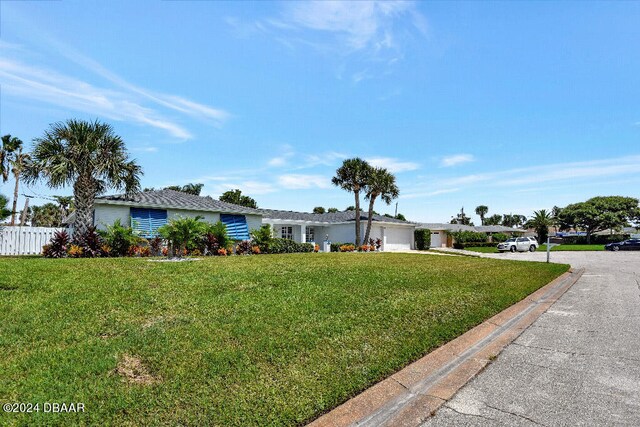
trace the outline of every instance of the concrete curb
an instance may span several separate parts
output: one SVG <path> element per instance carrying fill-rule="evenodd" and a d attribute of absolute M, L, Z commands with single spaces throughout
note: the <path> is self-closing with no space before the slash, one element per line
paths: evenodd
<path fill-rule="evenodd" d="M 583 275 L 584 269 L 576 270 L 571 269 L 524 299 L 501 312 L 455 339 L 442 346 L 355 397 L 310 423 L 309 427 L 362 426 L 417 426 L 433 415 L 440 406 L 453 397 L 455 393 L 480 372 L 509 344 L 514 340 L 565 293 Z"/>

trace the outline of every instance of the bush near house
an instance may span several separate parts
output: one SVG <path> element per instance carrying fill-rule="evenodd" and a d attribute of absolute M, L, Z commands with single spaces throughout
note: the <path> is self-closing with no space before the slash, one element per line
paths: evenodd
<path fill-rule="evenodd" d="M 457 242 L 452 245 L 456 249 L 464 249 L 472 247 L 485 247 L 496 248 L 497 244 L 496 242 L 488 242 L 485 241 L 481 242 L 473 242 L 459 243 Z"/>
<path fill-rule="evenodd" d="M 492 236 L 492 239 L 495 244 L 506 241 L 506 240 L 510 238 L 510 236 L 504 233 L 494 233 L 490 236 Z"/>
<path fill-rule="evenodd" d="M 272 254 L 293 253 L 303 253 L 314 252 L 314 245 L 310 243 L 298 243 L 292 240 L 288 239 L 276 238 L 272 238 L 266 253 Z"/>
<path fill-rule="evenodd" d="M 481 232 L 467 231 L 458 231 L 456 232 L 449 232 L 448 234 L 453 237 L 453 238 L 458 244 L 462 244 L 470 242 L 487 242 L 487 235 Z"/>
<path fill-rule="evenodd" d="M 414 237 L 415 241 L 416 249 L 421 250 L 425 250 L 430 248 L 431 240 L 431 231 L 428 229 L 419 229 L 414 231 Z"/>

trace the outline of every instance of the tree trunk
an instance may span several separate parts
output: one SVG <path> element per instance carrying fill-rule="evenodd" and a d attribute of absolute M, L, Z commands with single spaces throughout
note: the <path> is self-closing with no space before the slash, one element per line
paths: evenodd
<path fill-rule="evenodd" d="M 14 173 L 15 179 L 14 195 L 13 202 L 12 213 L 10 225 L 13 226 L 15 225 L 15 221 L 17 212 L 17 203 L 19 188 L 19 173 Z"/>
<path fill-rule="evenodd" d="M 373 211 L 376 195 L 372 195 L 370 199 L 369 206 L 368 214 L 367 225 L 366 231 L 364 239 L 363 244 L 367 245 L 369 241 L 371 228 L 372 224 L 372 219 Z"/>
<path fill-rule="evenodd" d="M 359 190 L 355 191 L 354 190 L 355 200 L 355 226 L 356 228 L 355 233 L 355 237 L 356 241 L 355 242 L 356 248 L 360 246 L 361 245 L 360 234 L 361 234 L 360 225 L 361 221 L 360 220 L 360 209 Z"/>
<path fill-rule="evenodd" d="M 74 185 L 74 195 L 76 203 L 75 220 L 73 225 L 74 229 L 74 234 L 81 235 L 85 233 L 93 224 L 93 215 L 94 203 L 96 192 L 90 178 L 86 179 L 79 178 Z"/>

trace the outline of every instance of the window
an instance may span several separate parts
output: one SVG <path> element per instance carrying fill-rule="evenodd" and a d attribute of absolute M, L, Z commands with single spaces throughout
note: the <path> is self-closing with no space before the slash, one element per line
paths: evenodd
<path fill-rule="evenodd" d="M 305 241 L 308 242 L 315 242 L 315 232 L 314 227 L 311 227 L 307 226 L 305 230 Z"/>
<path fill-rule="evenodd" d="M 138 208 L 131 208 L 130 210 L 131 226 L 134 231 L 141 236 L 148 238 L 157 236 L 157 229 L 167 223 L 167 210 Z"/>
<path fill-rule="evenodd" d="M 250 238 L 249 233 L 246 217 L 243 215 L 239 215 L 221 214 L 220 217 L 221 222 L 225 224 L 228 236 L 232 239 L 237 240 L 247 240 Z"/>
<path fill-rule="evenodd" d="M 293 240 L 293 227 L 291 226 L 282 226 L 281 229 L 281 237 L 284 239 L 288 239 Z"/>

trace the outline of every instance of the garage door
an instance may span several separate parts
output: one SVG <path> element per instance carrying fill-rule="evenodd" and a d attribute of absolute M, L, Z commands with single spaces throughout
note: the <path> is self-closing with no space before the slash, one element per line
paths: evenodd
<path fill-rule="evenodd" d="M 394 251 L 409 250 L 412 248 L 413 234 L 413 228 L 405 227 L 390 227 L 388 225 L 384 231 L 386 243 L 385 244 L 384 251 Z"/>
<path fill-rule="evenodd" d="M 441 247 L 442 245 L 442 236 L 441 232 L 432 232 L 431 235 L 431 242 L 430 247 Z"/>

